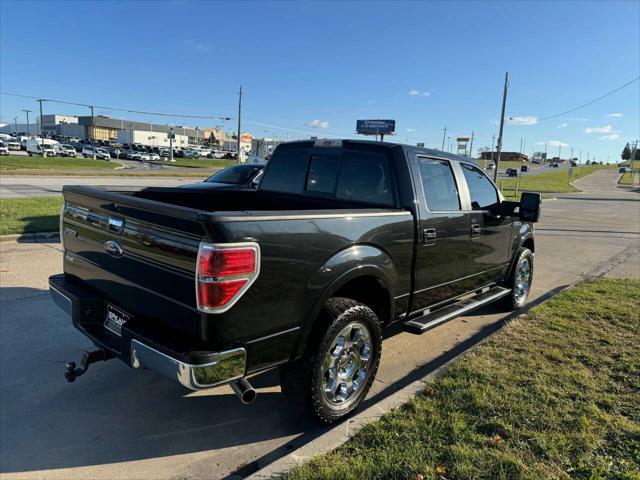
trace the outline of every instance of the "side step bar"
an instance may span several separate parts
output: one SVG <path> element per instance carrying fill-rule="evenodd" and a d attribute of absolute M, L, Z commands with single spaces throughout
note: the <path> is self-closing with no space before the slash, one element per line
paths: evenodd
<path fill-rule="evenodd" d="M 511 290 L 503 287 L 496 286 L 467 299 L 459 301 L 447 306 L 422 316 L 408 320 L 404 324 L 405 329 L 412 333 L 420 334 L 430 329 L 496 300 L 509 294 Z"/>

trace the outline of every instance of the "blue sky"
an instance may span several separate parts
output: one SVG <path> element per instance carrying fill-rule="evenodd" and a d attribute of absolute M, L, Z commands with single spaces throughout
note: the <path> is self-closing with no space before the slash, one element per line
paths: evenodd
<path fill-rule="evenodd" d="M 243 131 L 292 138 L 308 136 L 353 136 L 357 118 L 391 118 L 397 121 L 397 140 L 440 147 L 444 124 L 452 136 L 476 134 L 475 148 L 491 145 L 491 136 L 497 132 L 504 71 L 509 71 L 511 81 L 506 113 L 520 124 L 505 125 L 505 150 L 518 150 L 523 137 L 526 154 L 548 142 L 550 153 L 558 154 L 555 141 L 577 152 L 616 161 L 625 142 L 640 137 L 640 81 L 601 101 L 560 118 L 538 121 L 529 117 L 541 118 L 558 113 L 596 98 L 640 75 L 640 2 L 374 2 L 138 2 L 0 2 L 0 79 L 1 91 L 138 110 L 236 117 L 238 85 L 244 87 Z M 36 101 L 1 95 L 0 114 L 4 123 L 13 121 L 15 114 L 24 122 L 22 108 L 38 109 Z M 220 122 L 128 114 L 104 109 L 95 112 L 111 116 L 204 127 Z M 45 103 L 45 113 L 89 114 L 87 108 Z M 235 129 L 233 120 L 226 127 Z"/>

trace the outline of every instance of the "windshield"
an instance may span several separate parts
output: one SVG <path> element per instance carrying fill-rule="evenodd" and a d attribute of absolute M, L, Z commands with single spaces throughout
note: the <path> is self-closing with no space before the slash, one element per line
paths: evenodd
<path fill-rule="evenodd" d="M 256 165 L 236 165 L 224 169 L 218 172 L 206 180 L 206 182 L 212 182 L 238 185 L 247 183 L 264 167 Z"/>

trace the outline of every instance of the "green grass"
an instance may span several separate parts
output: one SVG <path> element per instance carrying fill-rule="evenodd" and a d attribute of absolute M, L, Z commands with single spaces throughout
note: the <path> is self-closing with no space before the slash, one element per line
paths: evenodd
<path fill-rule="evenodd" d="M 59 227 L 59 218 L 60 210 L 63 200 L 62 196 L 57 197 L 50 197 L 19 199 L 0 199 L 0 235 L 29 233 L 57 231 Z"/>
<path fill-rule="evenodd" d="M 629 172 L 623 174 L 619 182 L 620 185 L 633 185 L 633 181 L 635 176 L 635 172 Z"/>
<path fill-rule="evenodd" d="M 572 177 L 568 176 L 568 168 L 559 168 L 552 171 L 534 175 L 525 175 L 521 177 L 510 179 L 498 179 L 498 185 L 506 199 L 515 199 L 515 186 L 519 182 L 519 192 L 526 191 L 545 193 L 575 192 L 580 191 L 569 183 L 604 168 L 613 168 L 616 166 L 608 165 L 596 165 L 592 166 L 586 166 L 574 167 Z"/>
<path fill-rule="evenodd" d="M 237 164 L 237 160 L 229 159 L 197 159 L 175 158 L 175 162 L 162 161 L 147 162 L 150 163 L 168 165 L 176 167 L 203 168 L 221 168 Z"/>
<path fill-rule="evenodd" d="M 8 156 L 4 157 L 0 157 L 0 171 L 4 173 L 5 171 L 26 170 L 93 170 L 97 169 L 104 170 L 114 169 L 123 165 L 115 161 L 106 161 L 80 158 L 50 157 L 44 158 L 40 157 L 18 156 Z"/>
<path fill-rule="evenodd" d="M 640 301 L 640 281 L 599 279 L 582 283 L 566 291 L 511 322 L 499 333 L 452 364 L 440 378 L 429 383 L 422 395 L 366 427 L 336 450 L 292 471 L 287 479 L 416 479 L 419 473 L 426 479 L 515 479 L 640 479 L 640 323 L 638 312 Z"/>

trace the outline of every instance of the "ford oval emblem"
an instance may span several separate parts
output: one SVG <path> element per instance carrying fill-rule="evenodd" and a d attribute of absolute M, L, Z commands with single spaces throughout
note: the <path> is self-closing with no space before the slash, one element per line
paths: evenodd
<path fill-rule="evenodd" d="M 117 241 L 109 240 L 104 242 L 103 246 L 105 251 L 110 255 L 118 258 L 123 256 L 124 252 L 123 248 Z"/>

